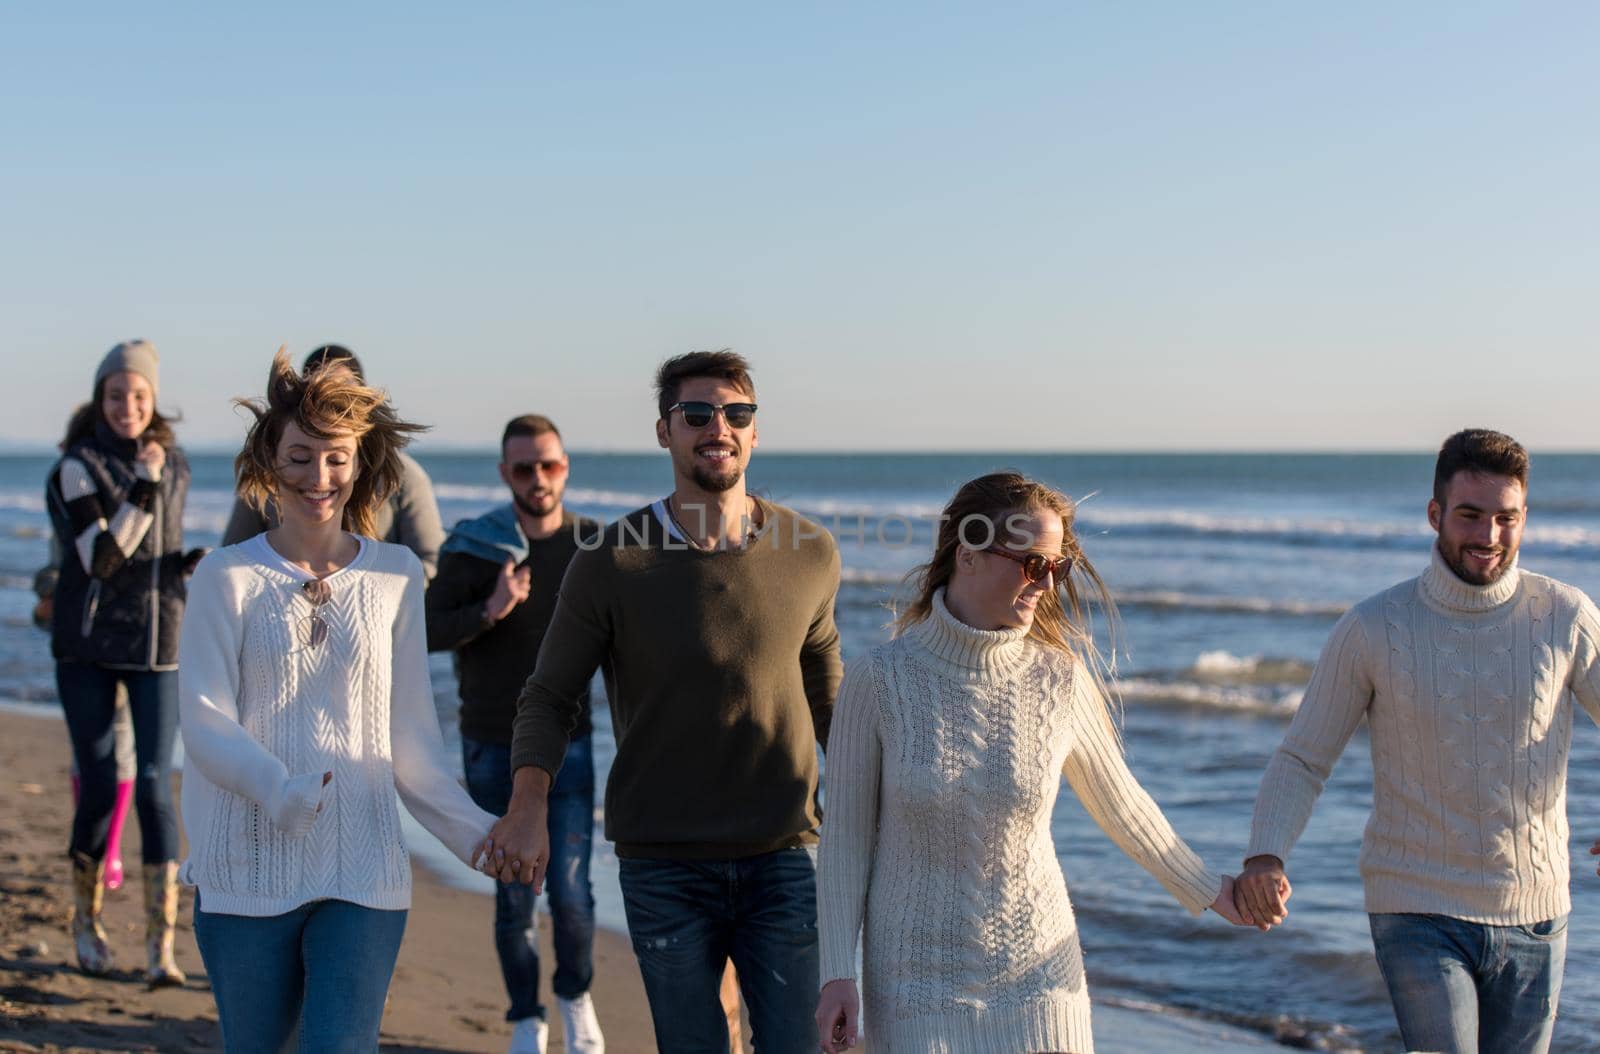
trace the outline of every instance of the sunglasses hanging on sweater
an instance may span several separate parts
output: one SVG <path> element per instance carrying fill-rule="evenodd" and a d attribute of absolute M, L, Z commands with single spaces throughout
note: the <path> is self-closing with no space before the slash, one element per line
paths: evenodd
<path fill-rule="evenodd" d="M 328 622 L 322 617 L 320 609 L 332 600 L 332 590 L 325 580 L 314 579 L 304 582 L 299 593 L 311 606 L 313 613 L 297 622 L 298 639 L 303 646 L 318 648 L 325 642 L 329 634 Z"/>

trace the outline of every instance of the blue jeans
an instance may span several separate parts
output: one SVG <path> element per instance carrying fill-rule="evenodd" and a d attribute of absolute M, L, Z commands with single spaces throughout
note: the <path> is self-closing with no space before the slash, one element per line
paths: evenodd
<path fill-rule="evenodd" d="M 625 858 L 620 861 L 620 878 L 630 935 L 646 989 L 659 1050 L 665 1054 L 725 1054 L 729 1049 L 728 1023 L 718 997 L 726 960 L 733 959 L 750 1019 L 752 1048 L 762 1054 L 812 1054 L 818 1048 L 814 1020 L 820 972 L 815 899 L 815 862 L 811 849 L 792 848 L 738 860 L 661 860 Z"/>
<path fill-rule="evenodd" d="M 116 801 L 118 777 L 114 728 L 117 682 L 126 685 L 136 753 L 135 808 L 140 824 L 143 863 L 156 864 L 178 858 L 179 841 L 171 788 L 172 756 L 178 721 L 178 672 L 113 670 L 90 663 L 62 661 L 56 667 L 58 690 L 80 778 L 80 796 L 73 822 L 69 849 L 97 861 L 105 856 L 109 825 Z"/>
<path fill-rule="evenodd" d="M 572 1000 L 589 989 L 593 974 L 594 899 L 589 875 L 594 823 L 594 777 L 591 735 L 572 740 L 548 798 L 548 826 L 551 856 L 544 885 L 549 894 L 556 967 L 550 986 L 558 997 Z M 536 897 L 530 886 L 517 883 L 496 885 L 494 939 L 510 1003 L 506 1018 L 511 1021 L 546 1016 L 539 998 L 540 967 L 534 923 Z M 478 806 L 498 817 L 506 813 L 513 787 L 509 745 L 489 744 L 462 737 L 464 767 L 468 792 Z"/>
<path fill-rule="evenodd" d="M 1376 953 L 1407 1049 L 1452 1054 L 1542 1054 L 1549 1048 L 1563 978 L 1568 916 L 1522 926 L 1497 926 L 1431 914 L 1373 914 L 1368 916 Z"/>
<path fill-rule="evenodd" d="M 276 1054 L 297 1049 L 303 1054 L 366 1054 L 377 1049 L 384 1003 L 405 927 L 407 911 L 375 910 L 339 900 L 317 900 L 278 916 L 254 917 L 204 912 L 197 899 L 193 928 L 219 1012 L 224 1048 L 229 1054 Z"/>

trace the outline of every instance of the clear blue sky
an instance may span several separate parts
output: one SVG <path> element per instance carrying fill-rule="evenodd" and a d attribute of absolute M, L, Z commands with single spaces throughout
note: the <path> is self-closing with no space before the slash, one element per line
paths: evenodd
<path fill-rule="evenodd" d="M 721 4 L 235 5 L 5 5 L 0 15 L 0 337 L 14 382 L 0 438 L 53 440 L 104 350 L 123 337 L 151 338 L 163 352 L 163 403 L 186 415 L 179 435 L 193 446 L 232 442 L 241 427 L 225 400 L 261 389 L 272 350 L 338 340 L 356 349 L 405 414 L 436 426 L 429 443 L 492 444 L 504 418 L 533 409 L 556 416 L 573 448 L 636 449 L 653 444 L 649 374 L 664 355 L 731 344 L 755 362 L 766 449 L 982 448 L 1427 448 L 1461 425 L 1503 427 L 1537 449 L 1600 448 L 1600 83 L 1595 64 L 1600 4 L 782 3 Z"/>

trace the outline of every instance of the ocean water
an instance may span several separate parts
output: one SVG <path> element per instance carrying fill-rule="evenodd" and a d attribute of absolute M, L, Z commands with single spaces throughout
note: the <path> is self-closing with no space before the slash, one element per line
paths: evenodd
<path fill-rule="evenodd" d="M 817 518 L 840 538 L 844 573 L 837 611 L 847 659 L 886 637 L 886 604 L 902 575 L 926 556 L 937 511 L 960 482 L 999 467 L 1015 468 L 1055 484 L 1080 499 L 1079 530 L 1087 553 L 1120 599 L 1123 619 L 1118 660 L 1129 763 L 1186 839 L 1218 870 L 1237 869 L 1261 772 L 1281 737 L 1328 631 L 1346 606 L 1425 567 L 1431 538 L 1424 517 L 1433 460 L 1415 455 L 786 455 L 761 452 L 749 472 L 755 490 Z M 1295 892 L 1289 924 L 1266 935 L 1228 927 L 1211 914 L 1193 920 L 1094 826 L 1065 786 L 1054 822 L 1057 845 L 1080 921 L 1092 992 L 1102 1001 L 1220 1020 L 1307 1050 L 1399 1050 L 1399 1040 L 1370 948 L 1357 869 L 1360 835 L 1370 804 L 1370 767 L 1364 730 L 1352 741 L 1289 865 Z M 0 697 L 54 706 L 55 692 L 47 642 L 29 623 L 31 576 L 47 552 L 42 488 L 49 457 L 0 456 Z M 1580 714 L 1570 773 L 1574 911 L 1556 1051 L 1600 1050 L 1600 882 L 1585 850 L 1600 833 L 1600 732 Z M 1595 592 L 1600 589 L 1600 456 L 1537 455 L 1522 565 Z M 664 455 L 574 455 L 568 505 L 609 520 L 662 495 L 670 478 Z M 491 454 L 423 454 L 447 524 L 503 500 Z M 187 525 L 190 544 L 216 544 L 231 500 L 229 458 L 198 455 Z M 447 655 L 435 655 L 432 668 L 441 721 L 454 750 L 456 698 Z M 621 927 L 610 852 L 603 846 L 596 861 L 602 915 Z M 604 768 L 611 757 L 608 720 L 597 713 L 597 759 Z"/>

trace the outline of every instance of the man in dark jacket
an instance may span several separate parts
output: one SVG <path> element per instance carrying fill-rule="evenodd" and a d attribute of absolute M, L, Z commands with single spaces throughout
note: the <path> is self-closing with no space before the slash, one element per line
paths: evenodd
<path fill-rule="evenodd" d="M 444 544 L 437 573 L 425 594 L 429 649 L 455 651 L 460 700 L 460 724 L 467 786 L 477 805 L 498 816 L 507 812 L 511 789 L 510 746 L 518 697 L 535 661 L 555 607 L 558 588 L 571 557 L 602 528 L 598 522 L 573 515 L 562 506 L 569 465 L 556 425 L 541 415 L 528 415 L 512 419 L 503 430 L 500 474 L 513 500 L 475 519 L 458 523 Z M 548 826 L 553 855 L 549 887 L 556 965 L 552 983 L 565 1022 L 567 1051 L 596 1053 L 604 1048 L 590 998 L 594 912 L 588 871 L 593 833 L 594 785 L 589 702 L 585 693 L 566 764 L 551 791 Z M 511 1051 L 545 1051 L 545 1011 L 538 998 L 539 966 L 532 921 L 536 895 L 529 886 L 500 884 L 496 896 L 495 939 L 511 1004 L 507 1017 L 517 1025 Z"/>

